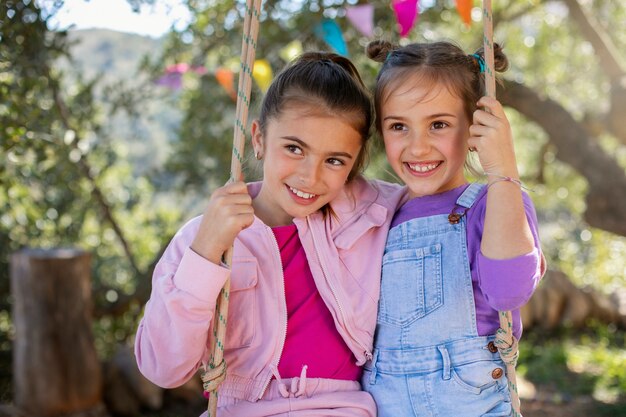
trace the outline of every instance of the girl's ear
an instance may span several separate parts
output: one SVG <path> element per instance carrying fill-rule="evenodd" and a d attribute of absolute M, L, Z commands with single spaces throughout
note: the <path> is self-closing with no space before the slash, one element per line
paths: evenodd
<path fill-rule="evenodd" d="M 251 127 L 251 140 L 254 152 L 256 159 L 261 159 L 263 154 L 263 136 L 261 130 L 260 124 L 258 120 L 253 120 Z"/>

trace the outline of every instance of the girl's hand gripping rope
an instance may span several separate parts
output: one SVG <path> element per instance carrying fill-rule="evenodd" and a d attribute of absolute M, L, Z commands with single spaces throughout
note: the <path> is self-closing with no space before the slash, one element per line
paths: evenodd
<path fill-rule="evenodd" d="M 477 152 L 480 163 L 490 182 L 498 178 L 507 177 L 519 179 L 515 155 L 511 127 L 502 106 L 495 98 L 484 96 L 476 104 L 480 107 L 473 113 L 473 123 L 470 127 L 470 137 L 468 141 L 469 148 Z"/>
<path fill-rule="evenodd" d="M 222 256 L 232 245 L 237 235 L 244 229 L 250 226 L 254 220 L 254 212 L 250 195 L 244 182 L 234 182 L 217 189 L 211 196 L 207 207 L 204 212 L 200 228 L 191 246 L 192 250 L 212 262 L 217 264 L 221 262 Z"/>

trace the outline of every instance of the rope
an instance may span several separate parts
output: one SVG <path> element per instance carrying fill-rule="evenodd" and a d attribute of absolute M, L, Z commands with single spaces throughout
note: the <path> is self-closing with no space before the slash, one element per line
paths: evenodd
<path fill-rule="evenodd" d="M 513 417 L 522 417 L 516 374 L 516 365 L 519 354 L 518 346 L 518 342 L 513 335 L 513 328 L 512 315 L 510 311 L 499 312 L 500 322 L 500 329 L 497 330 L 495 343 L 498 348 L 501 357 L 506 367 L 506 372 L 511 400 Z M 483 37 L 485 69 L 485 95 L 496 98 L 496 89 L 494 63 L 493 32 L 493 18 L 491 0 L 483 0 Z"/>
<path fill-rule="evenodd" d="M 511 399 L 513 417 L 522 417 L 521 410 L 521 406 L 518 391 L 516 372 L 516 366 L 519 354 L 518 341 L 512 334 L 513 324 L 511 311 L 499 312 L 500 322 L 500 327 L 496 333 L 496 338 L 494 342 L 506 367 L 506 374 L 508 383 L 508 387 Z"/>
<path fill-rule="evenodd" d="M 496 86 L 495 81 L 494 60 L 493 37 L 493 24 L 491 0 L 483 0 L 483 43 L 484 47 L 485 75 L 485 95 L 491 97 L 496 97 Z"/>
<path fill-rule="evenodd" d="M 201 379 L 203 382 L 203 387 L 204 391 L 209 393 L 215 391 L 223 381 L 226 375 L 226 363 L 223 359 L 219 365 L 212 369 L 204 370 L 201 375 Z"/>
<path fill-rule="evenodd" d="M 252 83 L 252 72 L 256 53 L 260 14 L 262 0 L 246 0 L 241 57 L 241 66 L 238 83 L 236 115 L 231 163 L 230 181 L 240 181 L 242 177 L 242 167 L 247 123 Z M 213 325 L 215 342 L 209 358 L 208 367 L 205 367 L 202 377 L 205 391 L 209 391 L 208 410 L 208 417 L 215 417 L 217 413 L 217 389 L 225 377 L 226 366 L 223 360 L 230 286 L 230 277 L 220 292 L 215 312 Z M 229 268 L 232 264 L 232 256 L 233 248 L 231 247 L 224 255 L 225 263 Z"/>

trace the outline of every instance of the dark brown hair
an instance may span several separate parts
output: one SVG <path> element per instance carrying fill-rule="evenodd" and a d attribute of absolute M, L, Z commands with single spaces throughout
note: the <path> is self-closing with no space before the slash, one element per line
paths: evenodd
<path fill-rule="evenodd" d="M 481 64 L 480 60 L 484 60 L 483 48 L 478 49 L 473 55 L 468 55 L 458 46 L 449 42 L 415 43 L 402 47 L 397 47 L 386 41 L 373 41 L 368 45 L 366 50 L 368 57 L 383 64 L 377 77 L 374 99 L 377 117 L 376 124 L 377 131 L 381 131 L 380 117 L 381 113 L 381 106 L 394 89 L 410 76 L 416 74 L 423 76 L 426 81 L 434 84 L 443 83 L 453 93 L 463 100 L 466 114 L 471 122 L 473 112 L 476 110 L 476 103 L 484 93 L 484 74 L 481 70 Z M 494 44 L 494 61 L 495 71 L 502 72 L 508 69 L 508 60 L 499 44 Z"/>
<path fill-rule="evenodd" d="M 358 175 L 364 168 L 366 164 L 367 148 L 366 146 L 372 122 L 373 113 L 371 97 L 357 70 L 350 60 L 337 54 L 326 52 L 306 52 L 293 61 L 275 77 L 262 102 L 259 120 L 260 130 L 265 133 L 268 121 L 273 118 L 280 116 L 281 112 L 294 105 L 303 105 L 315 112 L 322 112 L 328 115 L 343 117 L 361 134 L 362 142 L 362 148 L 348 177 L 348 182 Z"/>

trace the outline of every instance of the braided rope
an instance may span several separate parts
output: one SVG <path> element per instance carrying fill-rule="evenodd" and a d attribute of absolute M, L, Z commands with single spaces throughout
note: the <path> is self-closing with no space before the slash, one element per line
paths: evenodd
<path fill-rule="evenodd" d="M 518 342 L 513 335 L 513 326 L 512 315 L 510 311 L 499 312 L 500 322 L 500 328 L 496 333 L 496 338 L 495 343 L 498 348 L 501 357 L 506 367 L 506 372 L 511 400 L 513 417 L 522 417 L 520 401 L 518 391 L 516 372 L 516 366 L 519 353 L 518 346 Z M 494 62 L 493 29 L 493 18 L 491 0 L 483 0 L 483 37 L 485 69 L 485 95 L 491 97 L 496 97 L 496 90 Z"/>
<path fill-rule="evenodd" d="M 493 33 L 493 22 L 491 0 L 483 0 L 483 40 L 484 50 L 485 72 L 484 74 L 485 78 L 485 95 L 491 97 L 495 98 L 496 94 L 495 74 L 494 65 Z"/>
<path fill-rule="evenodd" d="M 206 370 L 202 373 L 201 378 L 203 382 L 203 388 L 205 392 L 212 392 L 216 390 L 225 378 L 226 374 L 226 363 L 223 359 L 222 362 L 213 369 Z"/>
<path fill-rule="evenodd" d="M 513 327 L 512 316 L 511 311 L 499 312 L 500 322 L 500 327 L 496 333 L 496 338 L 494 342 L 506 367 L 506 372 L 512 407 L 512 417 L 522 417 L 521 410 L 521 406 L 518 391 L 516 372 L 516 366 L 519 355 L 518 340 L 513 336 L 512 331 Z"/>
<path fill-rule="evenodd" d="M 236 115 L 231 163 L 230 181 L 238 181 L 242 179 L 242 168 L 249 106 L 252 83 L 252 70 L 255 59 L 261 7 L 262 0 L 246 0 L 241 57 L 241 68 L 238 83 Z M 208 416 L 213 417 L 217 416 L 217 389 L 226 376 L 226 365 L 223 359 L 229 297 L 230 291 L 230 279 L 228 279 L 221 290 L 216 307 L 213 326 L 215 343 L 209 358 L 208 367 L 204 369 L 202 376 L 204 389 L 209 392 L 208 409 Z M 231 247 L 224 255 L 225 263 L 229 268 L 232 264 L 232 256 L 233 248 Z"/>

